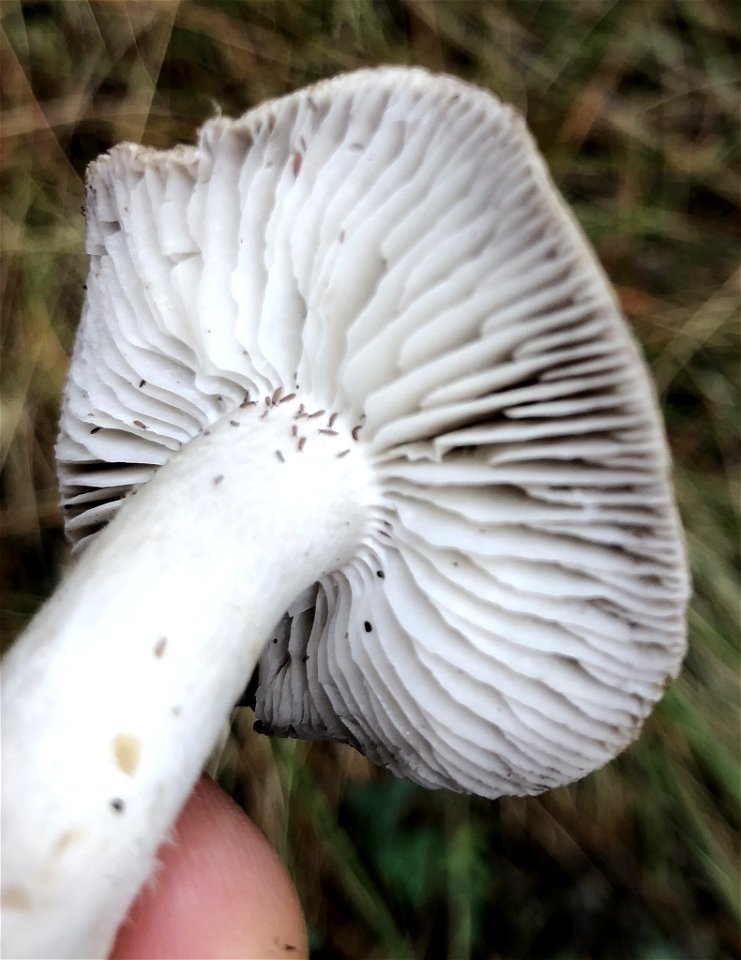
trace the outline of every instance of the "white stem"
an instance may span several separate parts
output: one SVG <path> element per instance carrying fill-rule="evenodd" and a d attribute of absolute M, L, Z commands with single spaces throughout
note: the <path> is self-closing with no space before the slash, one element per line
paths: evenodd
<path fill-rule="evenodd" d="M 7 957 L 104 957 L 133 898 L 153 869 L 158 848 L 184 802 L 275 624 L 293 599 L 320 576 L 352 556 L 366 532 L 372 491 L 367 462 L 346 428 L 334 423 L 338 436 L 318 433 L 322 420 L 295 419 L 296 404 L 288 402 L 263 415 L 265 406 L 244 409 L 190 444 L 133 497 L 91 545 L 4 660 L 2 683 L 2 956 Z"/>

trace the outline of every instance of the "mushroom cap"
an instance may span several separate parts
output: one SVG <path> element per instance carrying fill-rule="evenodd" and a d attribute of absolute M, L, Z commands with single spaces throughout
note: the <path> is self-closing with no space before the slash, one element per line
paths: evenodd
<path fill-rule="evenodd" d="M 310 587 L 288 609 L 261 657 L 255 707 L 260 729 L 282 735 L 348 741 L 376 762 L 421 784 L 490 795 L 535 793 L 577 779 L 608 761 L 631 741 L 684 655 L 688 582 L 682 537 L 671 492 L 668 453 L 649 377 L 602 271 L 556 190 L 519 114 L 479 88 L 417 69 L 381 68 L 340 76 L 260 106 L 236 121 L 217 116 L 202 127 L 197 145 L 163 152 L 123 143 L 92 165 L 88 181 L 88 250 L 92 260 L 86 300 L 64 402 L 58 450 L 60 482 L 70 538 L 81 544 L 115 513 L 123 498 L 198 433 L 251 396 L 293 391 L 354 425 L 377 480 L 379 496 L 367 539 L 357 557 Z"/>

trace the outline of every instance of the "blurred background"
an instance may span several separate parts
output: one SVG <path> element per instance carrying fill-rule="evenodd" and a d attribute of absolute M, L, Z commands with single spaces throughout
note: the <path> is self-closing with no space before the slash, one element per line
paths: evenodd
<path fill-rule="evenodd" d="M 378 771 L 346 747 L 273 742 L 252 733 L 250 712 L 238 710 L 211 769 L 265 830 L 293 873 L 305 907 L 315 960 L 375 958 L 624 958 L 628 960 L 709 960 L 739 956 L 739 394 L 740 328 L 739 7 L 731 0 L 457 0 L 324 0 L 3 2 L 0 8 L 2 55 L 2 267 L 2 450 L 0 572 L 3 641 L 9 643 L 56 583 L 67 557 L 52 462 L 58 406 L 87 272 L 83 249 L 83 174 L 90 160 L 123 138 L 163 147 L 194 140 L 196 127 L 218 110 L 230 115 L 333 73 L 379 63 L 420 64 L 485 86 L 523 111 L 561 189 L 596 248 L 648 357 L 666 415 L 695 586 L 687 664 L 636 744 L 612 765 L 581 783 L 537 798 L 490 802 L 414 787 Z"/>

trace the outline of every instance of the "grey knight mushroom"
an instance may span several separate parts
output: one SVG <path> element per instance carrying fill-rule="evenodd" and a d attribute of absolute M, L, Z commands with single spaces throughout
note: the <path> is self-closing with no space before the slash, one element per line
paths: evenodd
<path fill-rule="evenodd" d="M 606 763 L 631 742 L 683 658 L 688 579 L 666 444 L 649 376 L 601 269 L 553 184 L 519 114 L 479 88 L 417 69 L 383 68 L 340 76 L 253 109 L 237 121 L 218 117 L 205 123 L 196 146 L 160 151 L 123 143 L 91 165 L 87 185 L 88 291 L 66 386 L 57 452 L 63 505 L 75 559 L 61 584 L 4 660 L 2 683 L 3 946 L 5 957 L 103 957 L 246 682 L 259 664 L 256 713 L 262 729 L 283 735 L 344 740 L 390 771 L 422 784 L 490 796 L 532 794 L 573 781 Z"/>

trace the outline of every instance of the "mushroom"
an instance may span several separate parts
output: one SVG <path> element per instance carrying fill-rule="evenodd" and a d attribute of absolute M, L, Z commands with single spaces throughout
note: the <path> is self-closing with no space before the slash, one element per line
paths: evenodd
<path fill-rule="evenodd" d="M 488 93 L 452 78 L 413 69 L 381 68 L 334 78 L 252 110 L 236 121 L 217 116 L 202 127 L 197 146 L 160 151 L 123 143 L 91 165 L 87 183 L 88 291 L 64 397 L 57 453 L 66 527 L 77 558 L 57 590 L 5 658 L 3 673 L 3 931 L 5 956 L 104 956 L 245 683 L 260 662 L 255 706 L 259 729 L 289 736 L 344 740 L 393 772 L 422 784 L 490 796 L 534 794 L 584 776 L 627 746 L 682 661 L 688 584 L 683 545 L 669 480 L 669 457 L 649 377 L 600 267 L 550 179 L 521 117 Z"/>

